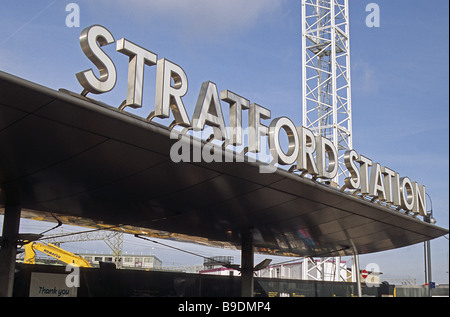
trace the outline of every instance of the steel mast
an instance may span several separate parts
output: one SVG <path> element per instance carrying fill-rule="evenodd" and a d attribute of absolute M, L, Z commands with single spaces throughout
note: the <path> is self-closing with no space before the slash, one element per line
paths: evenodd
<path fill-rule="evenodd" d="M 302 125 L 312 131 L 315 135 L 319 135 L 332 140 L 338 151 L 339 168 L 337 176 L 332 180 L 340 185 L 344 184 L 342 175 L 347 173 L 343 158 L 346 150 L 352 149 L 352 121 L 351 98 L 350 63 L 349 19 L 348 10 L 348 0 L 302 0 L 302 87 L 303 91 L 302 110 Z"/>
<path fill-rule="evenodd" d="M 331 140 L 338 151 L 338 174 L 332 181 L 339 186 L 343 185 L 345 177 L 349 176 L 344 163 L 344 157 L 345 151 L 352 149 L 352 119 L 350 63 L 349 12 L 348 0 L 302 0 L 302 125 L 310 130 L 317 136 L 321 136 Z M 356 279 L 358 287 L 358 296 L 362 296 L 359 267 L 358 251 L 354 249 L 352 279 Z M 340 264 L 340 257 L 324 259 L 322 260 Z"/>

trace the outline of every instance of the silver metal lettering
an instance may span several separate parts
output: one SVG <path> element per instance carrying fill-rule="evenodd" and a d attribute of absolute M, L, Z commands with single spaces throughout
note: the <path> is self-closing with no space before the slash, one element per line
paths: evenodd
<path fill-rule="evenodd" d="M 250 101 L 228 90 L 221 91 L 220 99 L 230 104 L 229 116 L 230 134 L 230 138 L 229 142 L 234 146 L 242 145 L 242 110 L 249 109 Z"/>
<path fill-rule="evenodd" d="M 401 190 L 400 181 L 400 177 L 399 173 L 395 172 L 393 180 L 393 204 L 396 206 L 401 207 L 401 196 L 400 192 Z"/>
<path fill-rule="evenodd" d="M 250 152 L 257 153 L 261 151 L 261 143 L 260 137 L 268 135 L 269 129 L 268 127 L 261 123 L 261 119 L 271 119 L 271 111 L 255 103 L 251 103 L 249 110 L 249 117 L 248 121 L 249 123 L 249 134 L 248 151 Z"/>
<path fill-rule="evenodd" d="M 414 203 L 413 186 L 411 180 L 407 177 L 404 177 L 400 178 L 400 185 L 401 203 L 401 207 L 406 210 L 410 211 L 413 209 Z"/>
<path fill-rule="evenodd" d="M 243 162 L 246 151 L 257 153 L 261 151 L 261 137 L 268 136 L 269 149 L 273 159 L 271 163 L 287 165 L 296 164 L 296 168 L 304 174 L 308 173 L 314 178 L 333 179 L 338 173 L 338 152 L 332 141 L 321 136 L 315 136 L 312 131 L 304 127 L 296 127 L 288 117 L 275 118 L 268 126 L 260 122 L 271 118 L 271 111 L 228 90 L 221 91 L 220 98 L 215 83 L 208 81 L 203 83 L 196 104 L 192 121 L 193 134 L 192 139 L 177 134 L 171 135 L 171 139 L 178 139 L 171 148 L 170 155 L 173 162 L 188 162 L 191 158 L 191 151 L 189 146 L 192 140 L 192 162 L 200 162 L 202 157 L 205 162 L 221 162 L 223 151 L 228 144 L 238 146 L 244 143 L 244 132 L 242 124 L 242 111 L 248 109 L 248 146 L 235 159 Z M 168 119 L 171 110 L 175 119 L 169 128 L 179 124 L 189 130 L 191 124 L 182 100 L 188 89 L 187 76 L 181 67 L 165 59 L 157 59 L 157 55 L 123 38 L 117 41 L 116 51 L 129 56 L 127 97 L 121 108 L 128 106 L 135 108 L 142 108 L 144 73 L 145 66 L 157 65 L 156 76 L 155 110 L 148 116 L 148 121 L 155 117 Z M 406 177 L 402 177 L 396 172 L 377 163 L 353 150 L 347 150 L 344 155 L 344 161 L 350 176 L 345 178 L 343 189 L 360 190 L 361 194 L 375 197 L 382 201 L 418 215 L 426 216 L 426 188 Z M 84 89 L 82 94 L 92 93 L 99 94 L 110 91 L 115 87 L 117 76 L 115 65 L 102 47 L 115 42 L 113 35 L 101 25 L 92 25 L 81 32 L 79 40 L 83 52 L 98 69 L 100 76 L 96 76 L 92 68 L 76 74 L 77 79 Z M 194 134 L 205 129 L 205 125 L 209 125 L 214 131 L 214 138 L 225 142 L 219 147 L 209 143 L 210 137 L 203 147 L 202 138 L 196 138 Z M 230 132 L 229 139 L 221 106 L 221 100 L 229 104 Z M 281 128 L 286 132 L 288 139 L 287 152 L 283 150 L 280 141 Z M 233 155 L 225 156 L 225 161 L 233 161 Z M 255 156 L 248 156 L 247 161 L 256 161 Z M 270 168 L 264 171 L 274 172 L 273 165 L 269 164 Z M 359 170 L 354 162 L 359 162 Z"/>
<path fill-rule="evenodd" d="M 182 100 L 181 98 L 187 93 L 188 87 L 188 82 L 187 77 L 183 69 L 179 66 L 165 59 L 159 59 L 157 63 L 156 90 L 155 99 L 155 116 L 162 118 L 169 118 L 169 110 L 171 109 L 175 119 L 175 124 L 185 127 L 189 127 L 191 124 Z"/>
<path fill-rule="evenodd" d="M 364 194 L 369 194 L 369 168 L 372 164 L 372 160 L 360 154 L 357 161 L 360 165 L 361 185 L 361 193 Z"/>
<path fill-rule="evenodd" d="M 384 183 L 385 195 L 386 199 L 384 200 L 388 203 L 393 203 L 394 199 L 394 195 L 393 190 L 394 190 L 393 183 L 393 178 L 395 175 L 395 171 L 392 170 L 386 167 L 381 167 L 381 172 L 384 176 L 384 180 L 383 178 Z"/>
<path fill-rule="evenodd" d="M 224 120 L 219 98 L 216 85 L 209 81 L 203 83 L 199 95 L 194 112 L 193 119 L 193 127 L 194 131 L 203 130 L 206 123 L 207 124 L 214 128 L 214 138 L 224 141 L 228 140 L 227 132 Z"/>
<path fill-rule="evenodd" d="M 302 126 L 297 127 L 297 131 L 299 138 L 300 147 L 299 151 L 299 155 L 297 159 L 297 170 L 307 173 L 311 175 L 317 175 L 318 171 L 316 163 L 313 155 L 316 149 L 316 142 L 315 137 L 312 131 Z"/>
<path fill-rule="evenodd" d="M 144 74 L 144 66 L 146 65 L 151 66 L 156 64 L 157 59 L 157 55 L 123 38 L 117 41 L 116 50 L 121 53 L 129 56 L 128 78 L 127 85 L 127 97 L 124 106 L 128 106 L 134 108 L 141 108 L 142 106 Z"/>
<path fill-rule="evenodd" d="M 382 174 L 381 167 L 379 163 L 374 163 L 372 167 L 371 172 L 369 188 L 369 195 L 373 196 L 378 198 L 379 200 L 384 201 L 386 200 L 386 196 L 384 182 L 384 178 Z"/>
<path fill-rule="evenodd" d="M 413 182 L 414 203 L 412 211 L 416 214 L 418 214 L 422 216 L 426 216 L 427 215 L 426 202 L 426 190 L 425 186 L 421 185 L 420 186 L 417 182 Z"/>
<path fill-rule="evenodd" d="M 316 153 L 316 161 L 318 172 L 318 177 L 325 179 L 331 179 L 335 177 L 338 171 L 338 167 L 337 160 L 338 156 L 337 151 L 332 141 L 328 139 L 321 136 L 316 136 L 316 144 L 317 148 Z M 328 165 L 327 162 L 327 157 L 328 159 Z"/>
<path fill-rule="evenodd" d="M 93 25 L 83 30 L 80 35 L 80 44 L 84 53 L 88 58 L 98 69 L 100 73 L 100 78 L 97 78 L 92 69 L 86 70 L 76 74 L 76 78 L 84 89 L 84 94 L 90 93 L 99 94 L 107 92 L 113 89 L 116 83 L 117 76 L 115 66 L 111 59 L 108 56 L 100 47 L 110 44 L 115 42 L 113 35 L 105 28 L 99 25 Z"/>
<path fill-rule="evenodd" d="M 358 169 L 355 163 L 355 162 L 358 158 L 358 153 L 354 150 L 349 150 L 345 152 L 344 157 L 344 162 L 350 175 L 350 177 L 345 177 L 344 181 L 346 188 L 355 190 L 359 188 L 361 183 L 359 170 Z"/>
<path fill-rule="evenodd" d="M 297 132 L 294 123 L 289 119 L 285 117 L 281 117 L 273 120 L 269 127 L 269 136 L 268 140 L 269 144 L 269 148 L 272 155 L 277 161 L 277 163 L 285 165 L 289 165 L 293 164 L 297 160 L 299 149 L 299 141 Z M 279 139 L 279 133 L 281 129 L 284 129 L 288 137 L 288 149 L 287 154 L 282 150 Z"/>

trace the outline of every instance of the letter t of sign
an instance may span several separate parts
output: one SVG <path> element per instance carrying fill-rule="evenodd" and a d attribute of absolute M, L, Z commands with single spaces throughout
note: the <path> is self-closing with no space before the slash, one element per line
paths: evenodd
<path fill-rule="evenodd" d="M 127 106 L 134 108 L 142 108 L 144 69 L 145 65 L 151 66 L 156 64 L 157 60 L 157 55 L 127 40 L 123 38 L 117 41 L 117 51 L 126 55 L 129 56 L 128 82 L 127 87 L 127 98 L 121 106 L 121 110 Z"/>

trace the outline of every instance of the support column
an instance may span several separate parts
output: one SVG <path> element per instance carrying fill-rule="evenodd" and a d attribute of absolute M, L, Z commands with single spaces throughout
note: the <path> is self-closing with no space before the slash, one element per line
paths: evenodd
<path fill-rule="evenodd" d="M 427 250 L 427 271 L 428 289 L 428 296 L 431 297 L 432 295 L 432 291 L 431 286 L 432 280 L 431 261 L 431 244 L 429 239 L 427 242 L 426 240 Z"/>
<path fill-rule="evenodd" d="M 352 274 L 356 274 L 356 281 L 357 285 L 358 297 L 362 297 L 361 278 L 360 268 L 359 259 L 359 255 L 355 252 L 353 257 L 354 257 L 355 268 L 355 272 Z"/>
<path fill-rule="evenodd" d="M 12 297 L 15 269 L 15 265 L 17 249 L 17 240 L 19 231 L 21 208 L 17 206 L 5 207 L 5 212 L 3 222 L 2 238 L 0 252 L 0 297 Z"/>
<path fill-rule="evenodd" d="M 253 228 L 245 228 L 241 233 L 241 297 L 253 297 L 254 287 L 254 261 L 253 238 Z"/>

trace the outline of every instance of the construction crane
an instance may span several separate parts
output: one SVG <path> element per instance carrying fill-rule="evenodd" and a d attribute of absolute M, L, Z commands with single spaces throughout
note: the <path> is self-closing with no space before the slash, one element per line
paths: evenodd
<path fill-rule="evenodd" d="M 348 7 L 348 0 L 302 0 L 302 117 L 302 125 L 310 130 L 316 135 L 330 139 L 338 150 L 338 175 L 332 180 L 339 185 L 343 185 L 343 179 L 348 173 L 344 163 L 344 154 L 346 150 L 352 149 L 352 118 L 351 95 L 350 66 L 349 12 Z"/>
<path fill-rule="evenodd" d="M 84 258 L 73 253 L 69 252 L 54 245 L 49 243 L 35 242 L 31 242 L 24 245 L 25 254 L 24 263 L 27 264 L 35 264 L 36 251 L 39 251 L 52 257 L 67 264 L 71 264 L 75 265 L 79 267 L 91 267 L 90 263 Z"/>
<path fill-rule="evenodd" d="M 345 177 L 349 176 L 345 165 L 344 156 L 346 151 L 353 149 L 350 56 L 349 13 L 348 0 L 302 0 L 302 125 L 310 130 L 316 135 L 331 139 L 338 152 L 338 172 L 333 181 L 337 188 L 343 185 Z M 359 258 L 355 252 L 353 262 L 356 269 L 355 274 L 358 286 L 358 293 L 361 297 L 361 289 L 359 275 Z M 340 257 L 321 259 L 320 263 L 332 261 L 332 263 L 340 263 Z M 305 263 L 305 268 L 318 266 L 313 261 L 310 265 Z"/>

